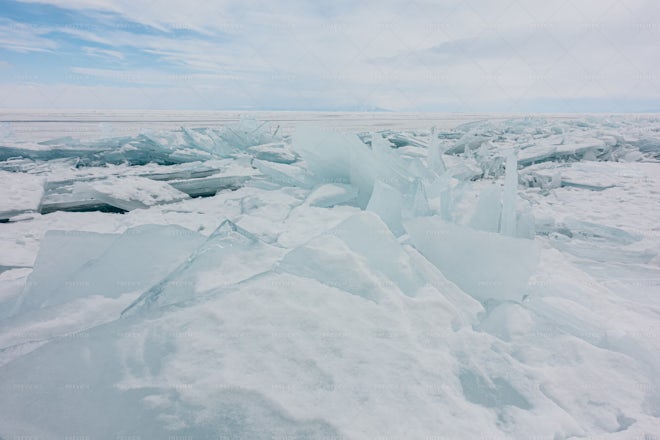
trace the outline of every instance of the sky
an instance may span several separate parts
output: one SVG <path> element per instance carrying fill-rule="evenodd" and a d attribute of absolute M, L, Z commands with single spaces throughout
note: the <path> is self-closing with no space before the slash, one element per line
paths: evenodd
<path fill-rule="evenodd" d="M 311 110 L 351 111 L 362 110 L 471 112 L 660 112 L 660 3 L 656 0 L 295 0 L 280 1 L 224 0 L 0 0 L 0 108 L 84 109 Z"/>

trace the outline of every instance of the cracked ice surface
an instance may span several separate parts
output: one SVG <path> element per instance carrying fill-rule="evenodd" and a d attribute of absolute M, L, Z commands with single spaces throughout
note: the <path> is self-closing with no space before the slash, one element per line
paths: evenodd
<path fill-rule="evenodd" d="M 222 127 L 175 128 L 89 141 L 63 137 L 51 141 L 15 140 L 0 149 L 0 178 L 9 190 L 0 200 L 0 438 L 134 438 L 413 438 L 653 438 L 660 430 L 660 162 L 660 118 L 618 117 L 563 117 L 474 120 L 442 129 L 396 128 L 282 127 L 248 118 Z"/>

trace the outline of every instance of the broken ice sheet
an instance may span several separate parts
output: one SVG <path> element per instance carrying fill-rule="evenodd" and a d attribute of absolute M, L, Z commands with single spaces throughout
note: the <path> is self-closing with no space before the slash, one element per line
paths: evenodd
<path fill-rule="evenodd" d="M 310 178 L 306 170 L 298 166 L 287 164 L 254 159 L 252 163 L 260 172 L 270 180 L 280 185 L 298 187 L 307 187 L 311 186 L 313 182 Z"/>
<path fill-rule="evenodd" d="M 536 163 L 551 161 L 557 162 L 569 160 L 577 161 L 584 157 L 588 157 L 594 160 L 608 153 L 612 149 L 603 140 L 592 138 L 573 137 L 567 138 L 563 136 L 555 136 L 545 139 L 535 141 L 533 145 L 527 148 L 521 150 L 519 158 L 520 164 L 524 166 Z"/>
<path fill-rule="evenodd" d="M 73 194 L 86 194 L 91 198 L 115 207 L 128 211 L 160 204 L 177 202 L 189 198 L 187 194 L 176 189 L 168 183 L 137 176 L 128 177 L 110 177 L 106 179 L 83 183 L 81 182 L 74 184 Z"/>
<path fill-rule="evenodd" d="M 277 143 L 272 143 L 253 146 L 248 148 L 248 151 L 257 159 L 280 163 L 291 164 L 297 160 L 296 155 L 287 149 L 286 144 L 279 142 Z"/>

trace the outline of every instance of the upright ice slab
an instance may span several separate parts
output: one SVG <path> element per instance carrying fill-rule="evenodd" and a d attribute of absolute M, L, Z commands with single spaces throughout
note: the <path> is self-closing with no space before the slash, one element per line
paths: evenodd
<path fill-rule="evenodd" d="M 502 214 L 502 192 L 498 185 L 490 185 L 480 193 L 476 207 L 468 226 L 475 229 L 495 233 L 500 231 L 500 222 Z"/>
<path fill-rule="evenodd" d="M 428 164 L 430 169 L 439 175 L 443 174 L 446 170 L 446 166 L 442 158 L 443 152 L 440 145 L 437 132 L 436 127 L 432 127 L 430 134 L 430 137 L 428 149 Z"/>
<path fill-rule="evenodd" d="M 381 181 L 376 181 L 368 204 L 366 210 L 377 214 L 385 223 L 396 236 L 401 236 L 404 232 L 402 224 L 403 197 L 395 188 Z"/>
<path fill-rule="evenodd" d="M 517 160 L 515 155 L 512 151 L 507 157 L 506 166 L 506 171 L 504 185 L 502 200 L 502 213 L 500 225 L 500 232 L 504 235 L 511 237 L 515 236 L 516 232 L 516 205 L 518 182 Z"/>
<path fill-rule="evenodd" d="M 307 169 L 312 173 L 318 183 L 331 183 L 352 184 L 359 189 L 358 202 L 362 205 L 366 206 L 372 191 L 374 177 L 373 172 L 364 173 L 357 170 L 361 167 L 371 167 L 369 163 L 358 163 L 357 160 L 367 158 L 371 155 L 368 147 L 356 136 L 330 130 L 326 130 L 309 127 L 297 127 L 292 140 L 292 148 L 305 161 Z"/>
<path fill-rule="evenodd" d="M 531 240 L 506 237 L 497 234 L 474 230 L 447 222 L 438 217 L 421 217 L 404 222 L 404 226 L 415 247 L 450 279 L 465 291 L 480 301 L 486 301 L 490 299 L 520 301 L 525 294 L 528 280 L 536 268 L 539 260 L 539 249 L 537 244 Z"/>

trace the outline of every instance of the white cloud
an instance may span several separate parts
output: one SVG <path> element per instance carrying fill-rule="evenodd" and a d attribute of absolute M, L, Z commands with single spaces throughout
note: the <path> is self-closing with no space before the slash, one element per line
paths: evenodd
<path fill-rule="evenodd" d="M 214 85 L 221 81 L 233 80 L 240 79 L 229 75 L 199 73 L 187 73 L 181 74 L 169 73 L 157 70 L 139 69 L 107 69 L 80 67 L 71 67 L 70 72 L 82 79 L 85 77 L 108 80 L 114 83 L 124 83 L 130 85 L 142 84 L 143 85 L 154 85 L 183 87 L 193 84 L 196 86 L 209 86 Z"/>
<path fill-rule="evenodd" d="M 104 49 L 93 47 L 82 47 L 83 50 L 87 55 L 113 59 L 122 60 L 125 58 L 123 53 L 119 51 L 113 50 Z"/>
<path fill-rule="evenodd" d="M 51 30 L 46 27 L 39 27 L 4 19 L 0 19 L 0 47 L 13 51 L 21 53 L 38 52 L 47 52 L 52 51 L 59 46 L 56 42 L 48 38 L 42 37 Z"/>
<path fill-rule="evenodd" d="M 130 20 L 161 29 L 184 28 L 202 30 L 215 28 L 214 21 L 223 15 L 222 12 L 231 2 L 218 0 L 210 1 L 193 0 L 184 2 L 173 0 L 161 0 L 157 1 L 147 0 L 23 0 L 24 3 L 50 4 L 62 8 L 83 11 L 100 11 L 118 14 Z"/>
<path fill-rule="evenodd" d="M 0 108 L 13 109 L 31 108 L 50 109 L 108 109 L 112 108 L 131 109 L 255 109 L 261 106 L 292 105 L 285 95 L 276 93 L 265 100 L 263 96 L 259 96 L 235 86 L 232 82 L 225 82 L 210 86 L 200 86 L 196 84 L 173 86 L 155 86 L 151 87 L 131 86 L 94 86 L 63 83 L 51 84 L 0 84 Z"/>
<path fill-rule="evenodd" d="M 99 11 L 117 14 L 126 19 L 165 30 L 188 29 L 200 32 L 187 34 L 136 35 L 125 27 L 103 32 L 68 27 L 58 31 L 108 48 L 88 53 L 119 59 L 126 49 L 145 52 L 163 61 L 158 69 L 121 71 L 87 68 L 85 75 L 122 83 L 179 86 L 177 76 L 198 87 L 216 87 L 224 81 L 246 96 L 259 96 L 262 102 L 271 102 L 277 97 L 291 101 L 373 106 L 404 110 L 432 107 L 434 103 L 459 102 L 478 109 L 479 103 L 496 102 L 513 105 L 523 100 L 557 99 L 660 98 L 658 43 L 657 21 L 660 7 L 656 2 L 641 0 L 582 0 L 578 2 L 550 2 L 546 0 L 460 0 L 434 1 L 364 0 L 360 2 L 295 0 L 287 2 L 244 1 L 168 0 L 39 0 L 95 16 Z M 83 74 L 79 67 L 74 73 Z"/>

